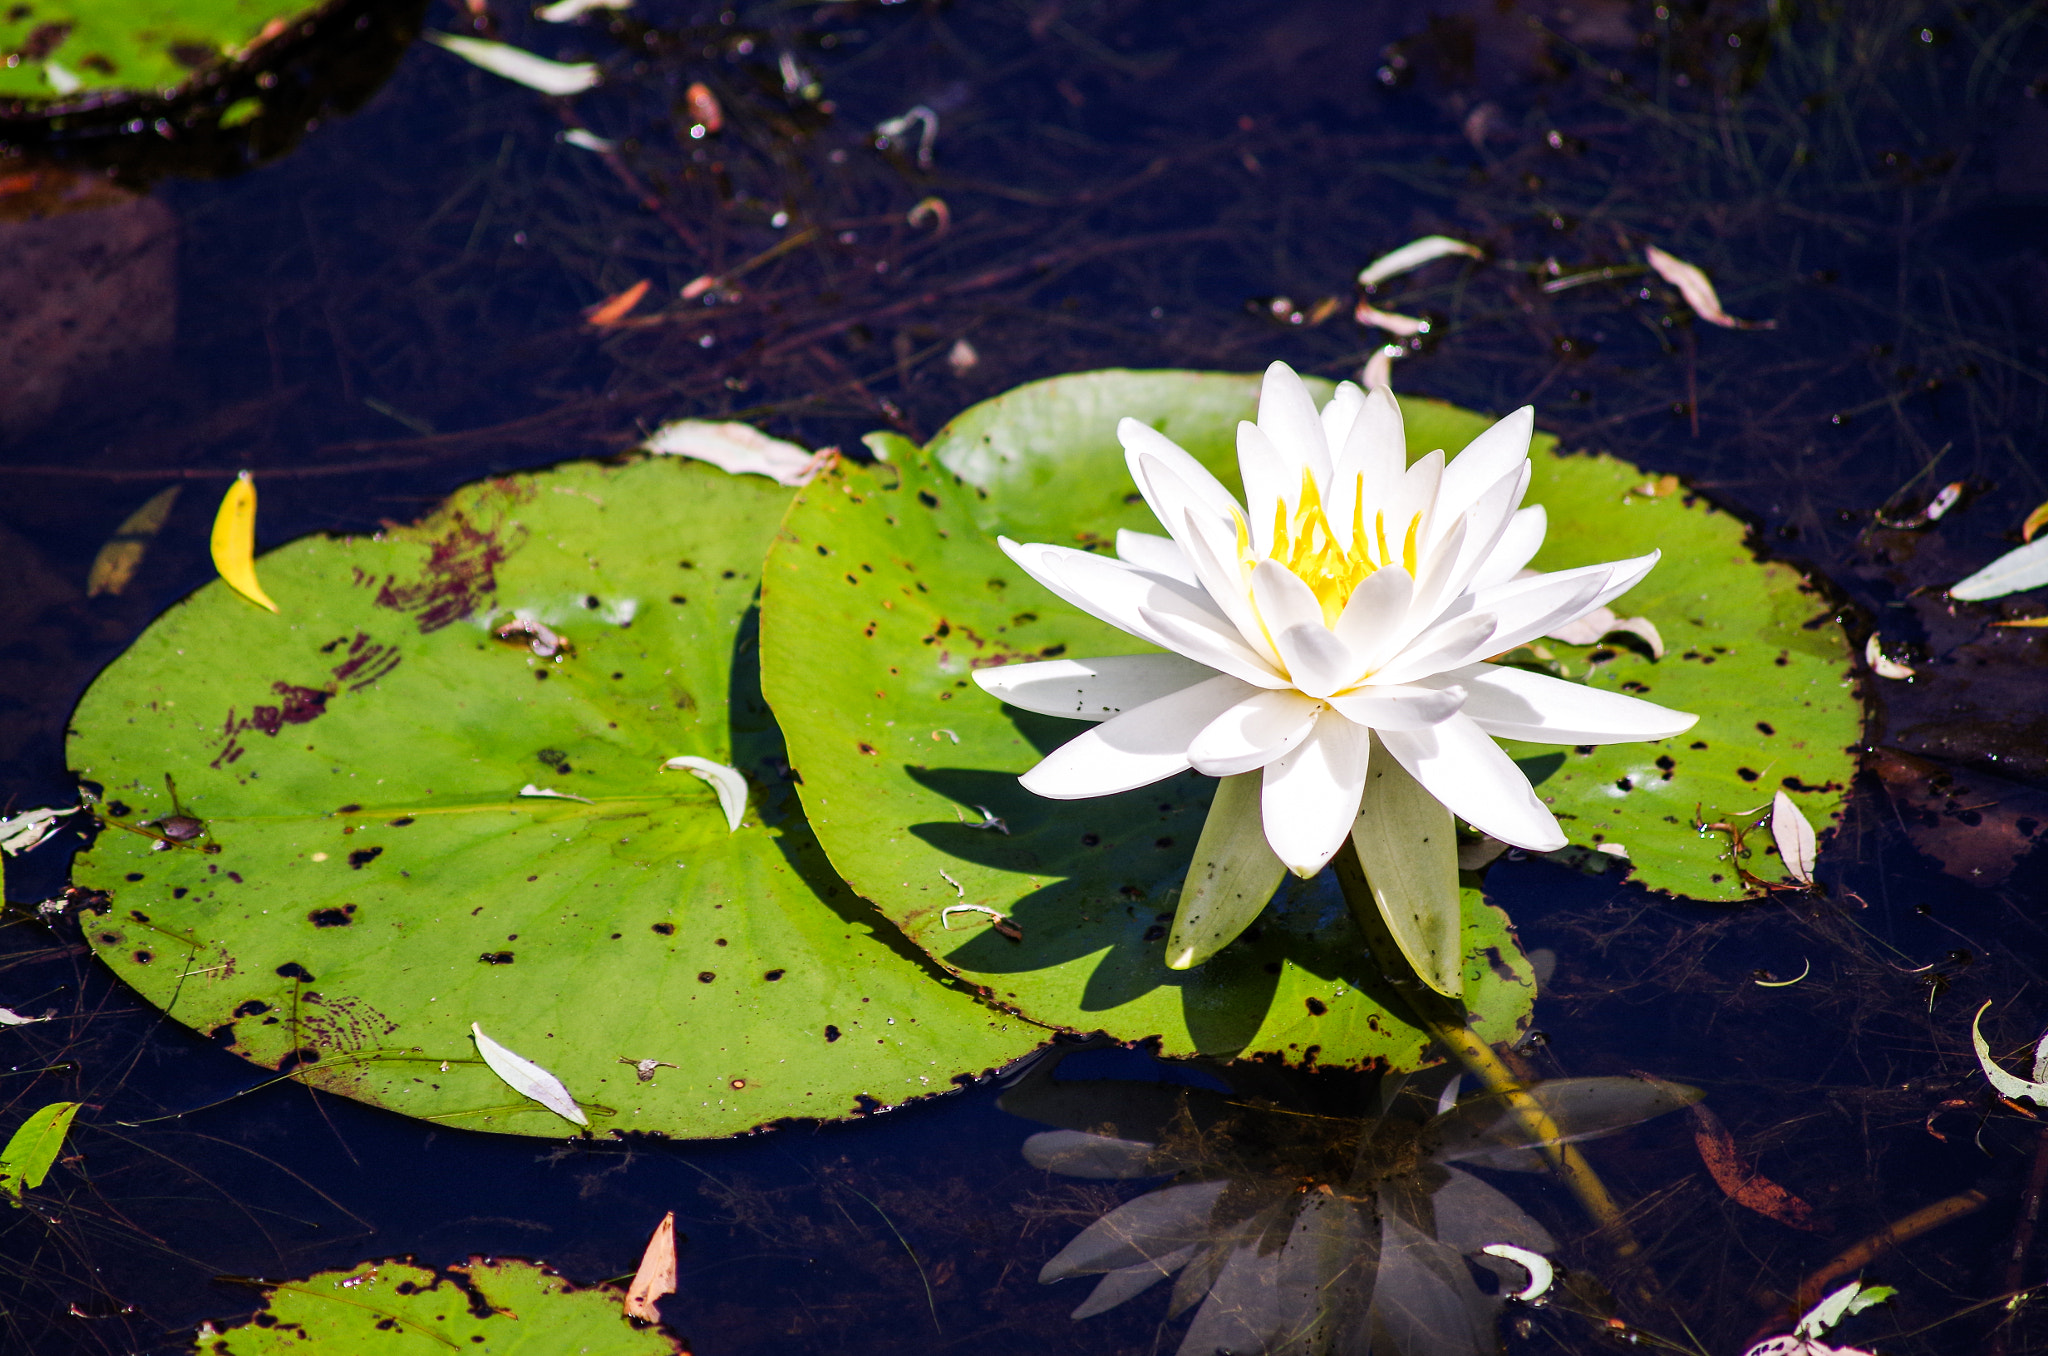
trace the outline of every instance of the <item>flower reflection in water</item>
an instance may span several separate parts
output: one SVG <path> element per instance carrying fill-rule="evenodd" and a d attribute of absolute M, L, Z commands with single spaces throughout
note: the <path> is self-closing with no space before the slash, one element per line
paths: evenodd
<path fill-rule="evenodd" d="M 1172 1178 L 1171 1183 L 1129 1201 L 1090 1225 L 1043 1267 L 1042 1283 L 1095 1274 L 1101 1278 L 1074 1318 L 1103 1313 L 1173 1276 L 1169 1317 L 1197 1307 L 1179 1356 L 1320 1356 L 1477 1356 L 1498 1350 L 1496 1319 L 1504 1298 L 1528 1283 L 1524 1268 L 1480 1251 L 1501 1243 L 1547 1255 L 1556 1245 L 1546 1229 L 1499 1190 L 1462 1167 L 1539 1171 L 1545 1160 L 1501 1096 L 1458 1096 L 1455 1076 L 1446 1070 L 1384 1078 L 1372 1115 L 1334 1115 L 1295 1075 L 1267 1066 L 1229 1066 L 1215 1071 L 1230 1090 L 1117 1080 L 1058 1080 L 1056 1054 L 1031 1070 L 1001 1101 L 1007 1111 L 1060 1128 L 1030 1136 L 1023 1149 L 1030 1163 L 1065 1176 L 1098 1179 Z M 1620 1130 L 1699 1099 L 1693 1088 L 1635 1078 L 1586 1078 L 1546 1081 L 1527 1089 L 1569 1141 Z"/>

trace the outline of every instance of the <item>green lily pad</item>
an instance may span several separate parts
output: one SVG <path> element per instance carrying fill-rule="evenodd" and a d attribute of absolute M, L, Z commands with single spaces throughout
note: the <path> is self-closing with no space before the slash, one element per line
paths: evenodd
<path fill-rule="evenodd" d="M 1728 901 L 1746 893 L 1723 834 L 1700 835 L 1695 820 L 1754 822 L 1783 788 L 1819 830 L 1840 820 L 1863 718 L 1853 687 L 1851 649 L 1827 602 L 1791 565 L 1756 559 L 1741 521 L 1613 456 L 1562 455 L 1552 434 L 1536 435 L 1529 503 L 1545 505 L 1550 529 L 1534 568 L 1557 570 L 1663 551 L 1646 580 L 1612 605 L 1618 615 L 1648 617 L 1668 647 L 1662 660 L 1624 643 L 1576 646 L 1544 642 L 1571 677 L 1701 716 L 1693 730 L 1666 742 L 1605 745 L 1587 753 L 1552 745 L 1509 744 L 1576 845 L 1625 849 L 1645 886 L 1693 898 Z M 927 451 L 938 463 L 987 493 L 976 499 L 978 525 L 1026 541 L 1111 543 L 1118 528 L 1160 531 L 1133 491 L 1113 429 L 1123 415 L 1144 419 L 1178 441 L 1236 491 L 1235 426 L 1255 413 L 1259 378 L 1227 374 L 1099 372 L 1031 384 L 969 409 L 940 432 Z M 1454 454 L 1494 421 L 1436 400 L 1402 399 L 1411 457 L 1439 448 Z M 1769 834 L 1755 834 L 1748 869 L 1776 881 L 1783 873 L 1760 862 Z M 1119 634 L 1115 649 L 1074 647 L 1075 656 L 1145 649 Z"/>
<path fill-rule="evenodd" d="M 242 59 L 255 47 L 286 32 L 295 21 L 322 7 L 299 0 L 21 0 L 0 12 L 0 50 L 15 58 L 0 68 L 0 100 L 64 101 L 113 92 L 166 96 L 207 70 Z"/>
<path fill-rule="evenodd" d="M 1119 528 L 1158 531 L 1128 479 L 1113 428 L 1123 414 L 1153 422 L 1235 488 L 1234 425 L 1254 412 L 1258 378 L 1223 374 L 1096 372 L 1032 384 L 966 411 L 923 449 L 883 439 L 891 465 L 844 469 L 800 494 L 764 571 L 764 684 L 804 777 L 804 802 L 835 867 L 946 966 L 1037 1020 L 1132 1037 L 1158 1034 L 1167 1052 L 1300 1051 L 1313 1042 L 1326 1062 L 1371 1060 L 1397 1045 L 1338 911 L 1285 892 L 1246 941 L 1190 973 L 1163 969 L 1162 940 L 1213 783 L 1192 773 L 1121 797 L 1050 803 L 1021 790 L 1014 778 L 1080 727 L 1003 707 L 971 685 L 973 667 L 1042 657 L 1112 655 L 1149 648 L 1051 597 L 997 550 L 994 534 L 1107 548 Z M 1687 497 L 1626 494 L 1648 477 L 1611 458 L 1561 456 L 1540 438 L 1531 500 L 1548 504 L 1552 531 L 1540 564 L 1552 568 L 1618 558 L 1661 545 L 1665 562 L 1617 608 L 1659 622 L 1673 649 L 1660 661 L 1618 646 L 1551 647 L 1575 676 L 1701 713 L 1701 724 L 1679 740 L 1579 751 L 1539 745 L 1515 750 L 1577 844 L 1625 847 L 1647 885 L 1700 898 L 1734 898 L 1745 889 L 1718 839 L 1692 827 L 1695 802 L 1709 818 L 1765 806 L 1783 785 L 1818 826 L 1838 817 L 1859 721 L 1840 630 L 1804 626 L 1819 607 L 1795 571 L 1751 557 L 1739 522 Z M 1412 451 L 1461 448 L 1488 420 L 1434 401 L 1403 402 Z M 1467 992 L 1485 1028 L 1508 1032 L 1527 1009 L 1512 946 L 1474 937 L 1474 951 L 1503 954 L 1510 976 Z M 1018 943 L 960 904 L 1005 915 L 1024 931 Z M 1348 1032 L 1332 1035 L 1340 997 L 1358 1013 Z"/>
<path fill-rule="evenodd" d="M 439 1356 L 455 1350 L 486 1356 L 551 1356 L 572 1351 L 587 1356 L 677 1356 L 686 1349 L 661 1329 L 634 1323 L 623 1315 L 618 1292 L 578 1289 L 548 1270 L 525 1261 L 474 1260 L 437 1272 L 405 1260 L 371 1262 L 269 1287 L 264 1308 L 248 1322 L 198 1337 L 197 1351 L 204 1356 Z"/>
<path fill-rule="evenodd" d="M 102 788 L 108 816 L 135 829 L 172 813 L 165 773 L 205 836 L 162 851 L 147 834 L 108 826 L 73 868 L 78 885 L 107 893 L 84 933 L 116 972 L 173 1017 L 254 1061 L 330 1091 L 460 1127 L 539 1135 L 573 1133 L 570 1122 L 515 1093 L 480 1061 L 470 1025 L 561 1078 L 597 1130 L 724 1136 L 784 1117 L 834 1117 L 936 1091 L 1034 1048 L 1043 1033 L 952 985 L 831 874 L 786 778 L 781 740 L 757 688 L 752 605 L 761 558 L 790 492 L 763 480 L 661 458 L 623 466 L 584 464 L 465 488 L 428 522 L 371 539 L 305 539 L 262 558 L 258 572 L 282 614 L 266 613 L 215 582 L 172 609 L 93 685 L 73 718 L 72 767 Z M 743 822 L 732 831 L 712 785 L 663 762 L 685 754 L 740 769 L 750 786 Z M 568 641 L 552 658 L 540 629 Z"/>
<path fill-rule="evenodd" d="M 1050 597 L 1006 558 L 976 520 L 991 504 L 957 477 L 898 444 L 895 465 L 844 467 L 800 494 L 769 557 L 763 580 L 763 682 L 803 776 L 803 802 L 836 868 L 944 966 L 1036 1021 L 1130 1039 L 1158 1037 L 1165 1054 L 1280 1054 L 1295 1061 L 1416 1067 L 1430 1044 L 1369 961 L 1331 876 L 1287 888 L 1241 941 L 1192 971 L 1168 971 L 1162 962 L 1168 925 L 1215 783 L 1192 772 L 1126 795 L 1079 802 L 1046 802 L 1022 790 L 1015 776 L 1079 727 L 1007 708 L 971 685 L 970 668 L 993 660 L 1132 651 L 1132 639 Z M 1502 914 L 1467 889 L 1466 1002 L 1488 1040 L 1512 1039 L 1527 1019 L 1535 986 Z M 1085 488 L 1068 498 L 1083 528 L 1107 531 Z M 992 912 L 1021 932 L 1021 941 L 996 928 Z"/>

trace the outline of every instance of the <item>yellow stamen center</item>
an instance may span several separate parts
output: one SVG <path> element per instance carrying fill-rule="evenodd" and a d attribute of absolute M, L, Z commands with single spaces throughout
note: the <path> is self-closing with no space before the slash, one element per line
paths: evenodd
<path fill-rule="evenodd" d="M 1363 475 L 1359 477 L 1354 496 L 1349 548 L 1342 545 L 1332 528 L 1313 476 L 1304 468 L 1301 492 L 1291 515 L 1284 501 L 1276 503 L 1271 558 L 1285 565 L 1313 591 L 1321 607 L 1325 623 L 1333 628 L 1357 586 L 1379 569 L 1397 564 L 1412 576 L 1416 570 L 1421 514 L 1413 515 L 1400 535 L 1398 552 L 1390 545 L 1384 513 L 1376 513 L 1369 534 L 1363 515 Z M 1247 564 L 1253 563 L 1247 532 L 1239 522 L 1239 551 Z"/>

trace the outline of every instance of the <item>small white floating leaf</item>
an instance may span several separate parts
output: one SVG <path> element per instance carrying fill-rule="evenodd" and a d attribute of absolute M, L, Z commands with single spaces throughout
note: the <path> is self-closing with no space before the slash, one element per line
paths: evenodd
<path fill-rule="evenodd" d="M 49 1017 L 31 1017 L 22 1015 L 4 1007 L 0 1007 L 0 1026 L 15 1026 L 31 1024 L 47 1020 Z"/>
<path fill-rule="evenodd" d="M 553 798 L 574 801 L 586 804 L 595 804 L 590 798 L 559 791 L 552 788 L 544 788 L 529 782 L 520 789 L 519 796 L 529 798 Z"/>
<path fill-rule="evenodd" d="M 1512 1298 L 1525 1302 L 1536 1300 L 1548 1291 L 1554 1279 L 1554 1268 L 1547 1258 L 1534 1251 L 1510 1244 L 1491 1244 L 1480 1249 L 1482 1253 L 1511 1261 L 1524 1268 L 1529 1274 L 1529 1283 L 1523 1290 L 1513 1293 Z"/>
<path fill-rule="evenodd" d="M 1646 248 L 1646 259 L 1652 269 L 1665 281 L 1674 287 L 1700 318 L 1714 325 L 1730 328 L 1774 328 L 1775 321 L 1746 322 L 1731 316 L 1724 310 L 1712 282 L 1703 270 L 1654 246 Z"/>
<path fill-rule="evenodd" d="M 2023 1079 L 2006 1071 L 1993 1061 L 1988 1044 L 1981 1033 L 1981 1020 L 1983 1013 L 1992 1004 L 1986 1000 L 1973 1020 L 1972 1029 L 1973 1044 L 1981 1066 L 1988 1080 L 1998 1093 L 2009 1098 L 2024 1098 L 2043 1106 L 2048 1106 L 2048 1083 Z M 2048 1049 L 2048 1038 L 2044 1038 L 2043 1045 L 2037 1046 L 2036 1075 L 2040 1075 L 2043 1049 Z"/>
<path fill-rule="evenodd" d="M 617 149 L 617 142 L 596 135 L 583 128 L 574 128 L 563 132 L 561 136 L 564 143 L 599 154 L 608 154 Z"/>
<path fill-rule="evenodd" d="M 1865 648 L 1865 659 L 1871 669 L 1880 677 L 1896 680 L 1912 678 L 1916 671 L 1910 666 L 1890 658 L 1884 654 L 1878 634 L 1874 633 L 1868 637 Z"/>
<path fill-rule="evenodd" d="M 535 11 L 535 16 L 545 22 L 556 23 L 570 22 L 593 10 L 623 10 L 631 7 L 633 0 L 558 0 Z"/>
<path fill-rule="evenodd" d="M 560 1079 L 538 1064 L 511 1051 L 483 1033 L 478 1023 L 472 1023 L 472 1032 L 479 1053 L 494 1073 L 516 1091 L 579 1126 L 588 1126 L 588 1119 Z"/>
<path fill-rule="evenodd" d="M 663 763 L 664 770 L 687 770 L 713 786 L 728 821 L 729 831 L 735 831 L 741 826 L 747 805 L 748 785 L 737 769 L 696 756 L 676 756 Z"/>
<path fill-rule="evenodd" d="M 2048 536 L 2043 536 L 2001 556 L 1949 589 L 1950 596 L 1958 600 L 1981 601 L 2048 585 Z"/>
<path fill-rule="evenodd" d="M 59 819 L 77 812 L 80 807 L 65 808 L 35 808 L 0 821 L 0 850 L 9 855 L 18 855 L 37 846 L 55 831 Z"/>
<path fill-rule="evenodd" d="M 744 423 L 695 420 L 679 420 L 662 426 L 641 445 L 647 452 L 701 459 L 734 474 L 760 474 L 788 487 L 801 487 L 817 474 L 827 458 L 789 442 L 771 437 Z"/>
<path fill-rule="evenodd" d="M 1813 870 L 1817 854 L 1817 836 L 1811 824 L 1785 791 L 1779 789 L 1773 799 L 1770 826 L 1773 837 L 1788 875 L 1801 884 L 1813 884 Z"/>
<path fill-rule="evenodd" d="M 1431 327 L 1427 320 L 1396 313 L 1382 311 L 1366 302 L 1360 302 L 1354 312 L 1355 319 L 1362 325 L 1376 327 L 1394 334 L 1409 337 L 1428 332 Z"/>
<path fill-rule="evenodd" d="M 1391 387 L 1392 362 L 1398 357 L 1405 355 L 1406 350 L 1399 345 L 1381 345 L 1367 361 L 1361 373 L 1361 383 L 1368 388 Z"/>
<path fill-rule="evenodd" d="M 1480 258 L 1482 251 L 1471 244 L 1441 235 L 1431 235 L 1416 239 L 1374 260 L 1361 271 L 1358 280 L 1361 285 L 1370 288 L 1390 278 L 1415 269 L 1436 259 L 1454 255 Z"/>
<path fill-rule="evenodd" d="M 599 83 L 599 69 L 594 63 L 560 63 L 508 44 L 431 31 L 422 34 L 426 39 L 485 70 L 549 95 L 566 96 L 582 92 Z"/>

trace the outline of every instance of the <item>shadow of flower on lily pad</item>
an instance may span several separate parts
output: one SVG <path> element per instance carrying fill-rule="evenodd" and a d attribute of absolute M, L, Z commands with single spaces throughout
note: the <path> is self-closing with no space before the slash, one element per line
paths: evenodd
<path fill-rule="evenodd" d="M 1005 1111 L 1061 1127 L 1030 1136 L 1022 1150 L 1032 1164 L 1066 1176 L 1095 1179 L 1172 1178 L 1096 1220 L 1044 1265 L 1041 1282 L 1093 1275 L 1101 1278 L 1074 1318 L 1106 1312 L 1173 1276 L 1169 1318 L 1194 1310 L 1179 1356 L 1378 1353 L 1382 1356 L 1479 1356 L 1499 1350 L 1494 1321 L 1505 1299 L 1528 1279 L 1523 1267 L 1481 1251 L 1497 1244 L 1547 1255 L 1557 1245 L 1541 1224 L 1466 1166 L 1512 1171 L 1540 1171 L 1544 1160 L 1501 1096 L 1457 1095 L 1455 1076 L 1445 1069 L 1383 1080 L 1366 1116 L 1341 1114 L 1325 1092 L 1281 1068 L 1259 1065 L 1207 1066 L 1230 1090 L 1122 1080 L 1059 1080 L 1059 1052 L 1043 1059 L 1001 1099 Z M 1588 1078 L 1544 1082 L 1529 1089 L 1567 1141 L 1610 1133 L 1698 1100 L 1695 1089 L 1634 1078 Z"/>

